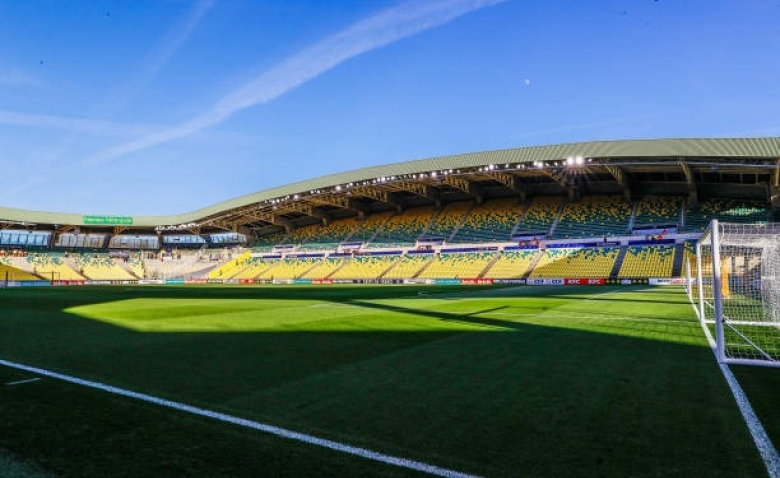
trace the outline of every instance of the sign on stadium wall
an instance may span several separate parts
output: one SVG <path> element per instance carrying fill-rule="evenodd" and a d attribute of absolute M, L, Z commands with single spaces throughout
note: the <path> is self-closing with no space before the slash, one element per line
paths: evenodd
<path fill-rule="evenodd" d="M 527 281 L 524 279 L 519 278 L 517 279 L 493 279 L 493 284 L 496 285 L 526 285 Z"/>
<path fill-rule="evenodd" d="M 606 285 L 649 285 L 649 280 L 646 278 L 622 278 L 618 279 L 606 279 Z"/>
<path fill-rule="evenodd" d="M 59 286 L 81 286 L 85 285 L 85 281 L 83 280 L 57 280 L 52 282 L 52 285 Z"/>
<path fill-rule="evenodd" d="M 493 285 L 494 283 L 493 278 L 465 278 L 460 280 L 460 285 Z"/>
<path fill-rule="evenodd" d="M 461 285 L 461 282 L 462 283 L 460 279 L 431 279 L 433 280 L 428 280 L 427 279 L 426 284 L 433 285 Z"/>
<path fill-rule="evenodd" d="M 554 278 L 550 279 L 542 278 L 530 278 L 525 282 L 529 285 L 553 285 L 557 286 L 564 285 L 564 279 L 560 278 Z"/>
<path fill-rule="evenodd" d="M 187 284 L 201 284 L 208 283 L 208 279 L 206 278 L 185 278 L 184 281 Z"/>
<path fill-rule="evenodd" d="M 15 287 L 34 287 L 49 286 L 53 284 L 49 281 L 37 280 L 29 281 L 25 280 L 19 281 L 8 280 L 10 281 L 4 282 L 0 281 L 0 286 Z"/>
<path fill-rule="evenodd" d="M 602 278 L 565 278 L 564 281 L 565 285 L 606 285 L 606 279 Z"/>
<path fill-rule="evenodd" d="M 686 285 L 686 278 L 649 278 L 649 284 L 658 286 L 675 285 Z"/>
<path fill-rule="evenodd" d="M 95 215 L 83 215 L 83 225 L 127 225 L 125 226 L 133 225 L 133 218 L 129 216 Z"/>

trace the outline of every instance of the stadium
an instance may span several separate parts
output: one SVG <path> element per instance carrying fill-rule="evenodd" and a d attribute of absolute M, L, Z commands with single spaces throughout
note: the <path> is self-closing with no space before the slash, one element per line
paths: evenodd
<path fill-rule="evenodd" d="M 174 216 L 132 216 L 59 213 L 0 208 L 1 394 L 0 446 L 29 461 L 14 466 L 22 476 L 112 476 L 780 476 L 774 443 L 780 443 L 779 377 L 772 367 L 731 367 L 753 418 L 747 418 L 720 370 L 699 321 L 692 275 L 720 269 L 697 261 L 696 244 L 714 220 L 763 228 L 780 220 L 780 137 L 583 142 L 461 154 L 359 169 L 280 186 Z M 780 359 L 780 337 L 769 332 L 768 360 Z M 738 290 L 737 263 L 732 259 L 726 283 Z M 758 258 L 739 267 L 755 271 Z"/>

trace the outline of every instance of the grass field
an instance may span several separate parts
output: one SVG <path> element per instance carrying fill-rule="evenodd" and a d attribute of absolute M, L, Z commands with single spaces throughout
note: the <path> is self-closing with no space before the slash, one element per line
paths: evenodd
<path fill-rule="evenodd" d="M 682 289 L 673 288 L 545 287 L 498 288 L 409 286 L 321 287 L 118 287 L 0 289 L 0 358 L 136 391 L 466 473 L 491 477 L 723 477 L 766 476 L 765 470 Z M 20 462 L 18 476 L 96 477 L 425 476 L 415 472 L 49 378 L 14 385 L 7 384 L 37 378 L 31 373 L 0 366 L 0 462 Z M 733 368 L 775 443 L 780 443 L 780 410 L 776 405 L 780 376 L 775 369 Z"/>

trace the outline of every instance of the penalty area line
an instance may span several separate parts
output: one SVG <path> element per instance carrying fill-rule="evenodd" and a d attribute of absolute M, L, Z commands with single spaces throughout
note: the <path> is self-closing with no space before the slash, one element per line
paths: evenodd
<path fill-rule="evenodd" d="M 446 478 L 480 478 L 479 476 L 448 469 L 418 461 L 384 454 L 379 452 L 318 437 L 259 422 L 201 408 L 175 401 L 165 399 L 142 393 L 116 387 L 99 382 L 79 378 L 44 369 L 0 359 L 0 365 L 15 369 L 29 372 L 117 395 L 134 399 L 194 415 L 205 417 L 259 431 L 280 437 L 336 451 L 370 460 Z"/>

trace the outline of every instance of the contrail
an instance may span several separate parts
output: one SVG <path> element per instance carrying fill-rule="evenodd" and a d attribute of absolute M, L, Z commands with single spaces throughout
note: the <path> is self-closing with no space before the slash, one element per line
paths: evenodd
<path fill-rule="evenodd" d="M 241 110 L 271 101 L 348 60 L 359 55 L 442 25 L 471 12 L 501 3 L 507 0 L 442 0 L 430 2 L 414 0 L 361 20 L 347 28 L 307 48 L 258 76 L 225 96 L 205 112 L 168 129 L 130 141 L 100 152 L 85 161 L 91 164 L 99 163 L 181 138 L 223 122 Z"/>
<path fill-rule="evenodd" d="M 108 92 L 106 98 L 97 109 L 101 110 L 101 116 L 106 116 L 112 114 L 121 109 L 141 90 L 155 78 L 169 60 L 186 42 L 199 25 L 204 17 L 213 6 L 216 0 L 199 0 L 191 9 L 184 20 L 173 25 L 164 36 L 157 46 L 153 49 L 139 69 L 138 75 L 130 79 L 130 81 Z"/>

